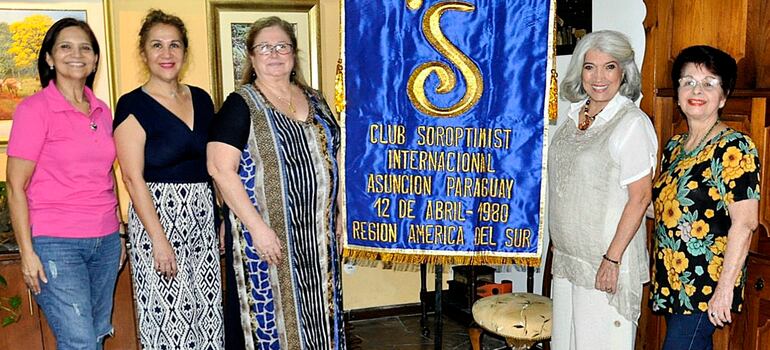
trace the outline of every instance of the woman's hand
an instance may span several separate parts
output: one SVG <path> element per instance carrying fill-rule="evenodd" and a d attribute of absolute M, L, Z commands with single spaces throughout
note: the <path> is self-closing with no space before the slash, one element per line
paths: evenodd
<path fill-rule="evenodd" d="M 714 289 L 714 293 L 708 303 L 709 320 L 716 326 L 721 327 L 731 322 L 731 309 L 735 284 L 743 268 L 750 244 L 752 233 L 758 226 L 758 199 L 746 199 L 728 204 L 728 210 L 731 223 L 728 233 L 722 268 L 717 285 Z"/>
<path fill-rule="evenodd" d="M 254 247 L 259 255 L 261 259 L 272 265 L 280 263 L 282 256 L 280 242 L 276 234 L 271 228 L 266 225 L 259 225 L 262 226 L 254 230 L 249 229 L 252 234 Z"/>
<path fill-rule="evenodd" d="M 7 174 L 6 172 L 8 206 L 10 210 L 12 226 L 21 257 L 21 267 L 24 281 L 28 288 L 37 295 L 41 290 L 39 282 L 48 283 L 45 272 L 39 257 L 34 251 L 31 234 L 31 225 L 29 219 L 28 199 L 25 192 L 36 166 L 35 162 L 11 156 L 7 160 Z"/>
<path fill-rule="evenodd" d="M 733 297 L 733 289 L 731 286 L 727 288 L 721 288 L 717 286 L 712 297 L 708 303 L 709 321 L 716 326 L 721 327 L 731 322 L 731 308 Z"/>
<path fill-rule="evenodd" d="M 35 294 L 40 294 L 41 290 L 39 282 L 47 283 L 48 281 L 42 264 L 37 254 L 33 252 L 28 254 L 23 254 L 21 257 L 21 267 L 24 281 L 28 288 Z"/>
<path fill-rule="evenodd" d="M 155 264 L 155 269 L 167 279 L 170 279 L 176 276 L 177 272 L 177 266 L 175 254 L 168 240 L 164 237 L 163 237 L 153 241 L 152 252 Z"/>
<path fill-rule="evenodd" d="M 282 257 L 280 242 L 276 234 L 264 221 L 249 198 L 237 172 L 242 151 L 230 145 L 220 142 L 209 142 L 207 146 L 207 168 L 216 185 L 220 195 L 230 209 L 241 221 L 252 235 L 252 243 L 260 258 L 270 264 L 278 264 Z"/>
<path fill-rule="evenodd" d="M 602 259 L 599 269 L 598 269 L 595 281 L 595 289 L 612 294 L 617 293 L 617 284 L 619 272 L 619 265 L 610 262 L 604 259 Z"/>

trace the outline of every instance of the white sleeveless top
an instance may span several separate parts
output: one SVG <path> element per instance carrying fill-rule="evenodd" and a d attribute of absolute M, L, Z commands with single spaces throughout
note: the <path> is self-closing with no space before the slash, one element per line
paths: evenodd
<path fill-rule="evenodd" d="M 608 247 L 614 236 L 624 208 L 628 200 L 627 184 L 653 172 L 654 168 L 657 145 L 653 127 L 647 116 L 630 100 L 617 94 L 599 115 L 593 125 L 586 131 L 579 131 L 574 120 L 567 120 L 556 130 L 549 152 L 549 231 L 554 250 L 552 275 L 567 279 L 575 285 L 589 289 L 594 289 L 597 270 Z M 636 324 L 640 314 L 642 287 L 649 279 L 649 268 L 646 240 L 645 225 L 641 225 L 623 255 L 618 280 L 618 288 L 615 294 L 607 294 L 609 304 L 615 307 L 621 315 Z M 572 112 L 582 113 L 582 108 L 573 108 Z M 630 131 L 629 127 L 643 129 Z M 628 148 L 629 152 L 619 151 Z"/>

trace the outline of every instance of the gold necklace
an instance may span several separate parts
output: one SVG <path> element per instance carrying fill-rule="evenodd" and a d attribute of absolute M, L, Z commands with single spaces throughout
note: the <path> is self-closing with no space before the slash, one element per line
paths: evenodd
<path fill-rule="evenodd" d="M 289 99 L 287 100 L 280 96 L 276 94 L 275 95 L 279 100 L 285 103 L 288 107 L 291 114 L 295 114 L 296 113 L 296 109 L 292 102 L 292 94 L 290 90 L 289 95 Z"/>
<path fill-rule="evenodd" d="M 289 110 L 291 114 L 296 114 L 296 108 L 293 103 L 291 88 L 290 87 L 289 94 L 289 98 L 287 99 L 284 98 L 278 94 L 270 88 L 266 86 L 265 87 L 265 88 L 280 101 L 287 105 Z M 257 84 L 256 80 L 255 82 L 255 86 Z M 259 84 L 262 85 L 264 84 Z"/>
<path fill-rule="evenodd" d="M 185 95 L 185 91 L 181 84 L 178 87 L 174 92 L 174 90 L 168 91 L 170 92 L 166 94 L 160 93 L 160 89 L 159 88 L 157 92 L 147 88 L 146 84 L 142 86 L 142 89 L 149 94 L 154 96 L 175 98 L 178 97 L 182 97 Z"/>
<path fill-rule="evenodd" d="M 94 119 L 94 116 L 90 114 L 90 101 L 88 101 L 88 99 L 84 97 L 83 101 L 79 102 L 75 99 L 70 99 L 65 97 L 65 98 L 70 104 L 78 109 L 80 109 L 77 107 L 83 104 L 88 112 L 86 113 L 89 120 L 89 127 L 92 131 L 96 131 L 98 127 Z"/>

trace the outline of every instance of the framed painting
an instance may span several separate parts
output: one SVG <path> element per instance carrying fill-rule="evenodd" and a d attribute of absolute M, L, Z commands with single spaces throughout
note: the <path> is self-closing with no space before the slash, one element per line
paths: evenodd
<path fill-rule="evenodd" d="M 225 97 L 240 85 L 240 78 L 246 64 L 248 64 L 245 44 L 246 36 L 253 22 L 263 17 L 277 16 L 289 22 L 294 26 L 298 42 L 300 69 L 307 83 L 317 90 L 320 86 L 320 50 L 319 41 L 320 6 L 317 0 L 299 0 L 290 2 L 266 0 L 207 0 L 209 28 L 210 55 L 215 61 L 212 67 L 213 86 L 212 96 L 217 106 L 221 105 Z"/>
<path fill-rule="evenodd" d="M 571 55 L 578 41 L 584 36 L 592 31 L 592 0 L 557 0 L 556 17 L 557 30 L 555 38 L 557 55 Z"/>
<path fill-rule="evenodd" d="M 25 2 L 7 1 L 0 2 L 0 142 L 7 142 L 12 123 L 12 117 L 16 107 L 23 98 L 33 94 L 41 89 L 37 68 L 38 53 L 43 37 L 50 26 L 60 18 L 71 17 L 87 21 L 96 35 L 101 48 L 100 67 L 94 83 L 94 91 L 97 96 L 105 101 L 111 101 L 109 77 L 108 45 L 105 29 L 104 6 L 102 0 L 52 1 L 29 1 Z"/>

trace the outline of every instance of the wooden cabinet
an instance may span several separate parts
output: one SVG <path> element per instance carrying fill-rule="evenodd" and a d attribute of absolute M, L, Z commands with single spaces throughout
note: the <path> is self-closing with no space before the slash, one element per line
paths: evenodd
<path fill-rule="evenodd" d="M 744 338 L 744 350 L 765 350 L 770 349 L 770 255 L 766 255 L 755 253 L 751 253 L 749 257 L 749 265 L 751 268 L 748 273 L 746 291 L 745 315 L 747 328 L 747 333 Z"/>
<path fill-rule="evenodd" d="M 22 299 L 22 315 L 19 322 L 0 329 L 0 349 L 47 350 L 52 350 L 56 349 L 55 339 L 42 313 L 24 284 L 21 272 L 18 254 L 0 254 L 0 273 L 7 279 L 9 289 L 0 291 L 5 295 L 20 295 Z M 116 288 L 112 322 L 115 332 L 113 337 L 108 337 L 105 344 L 104 350 L 139 350 L 139 344 L 136 329 L 136 321 L 134 312 L 133 293 L 129 269 L 127 265 L 120 273 Z"/>

